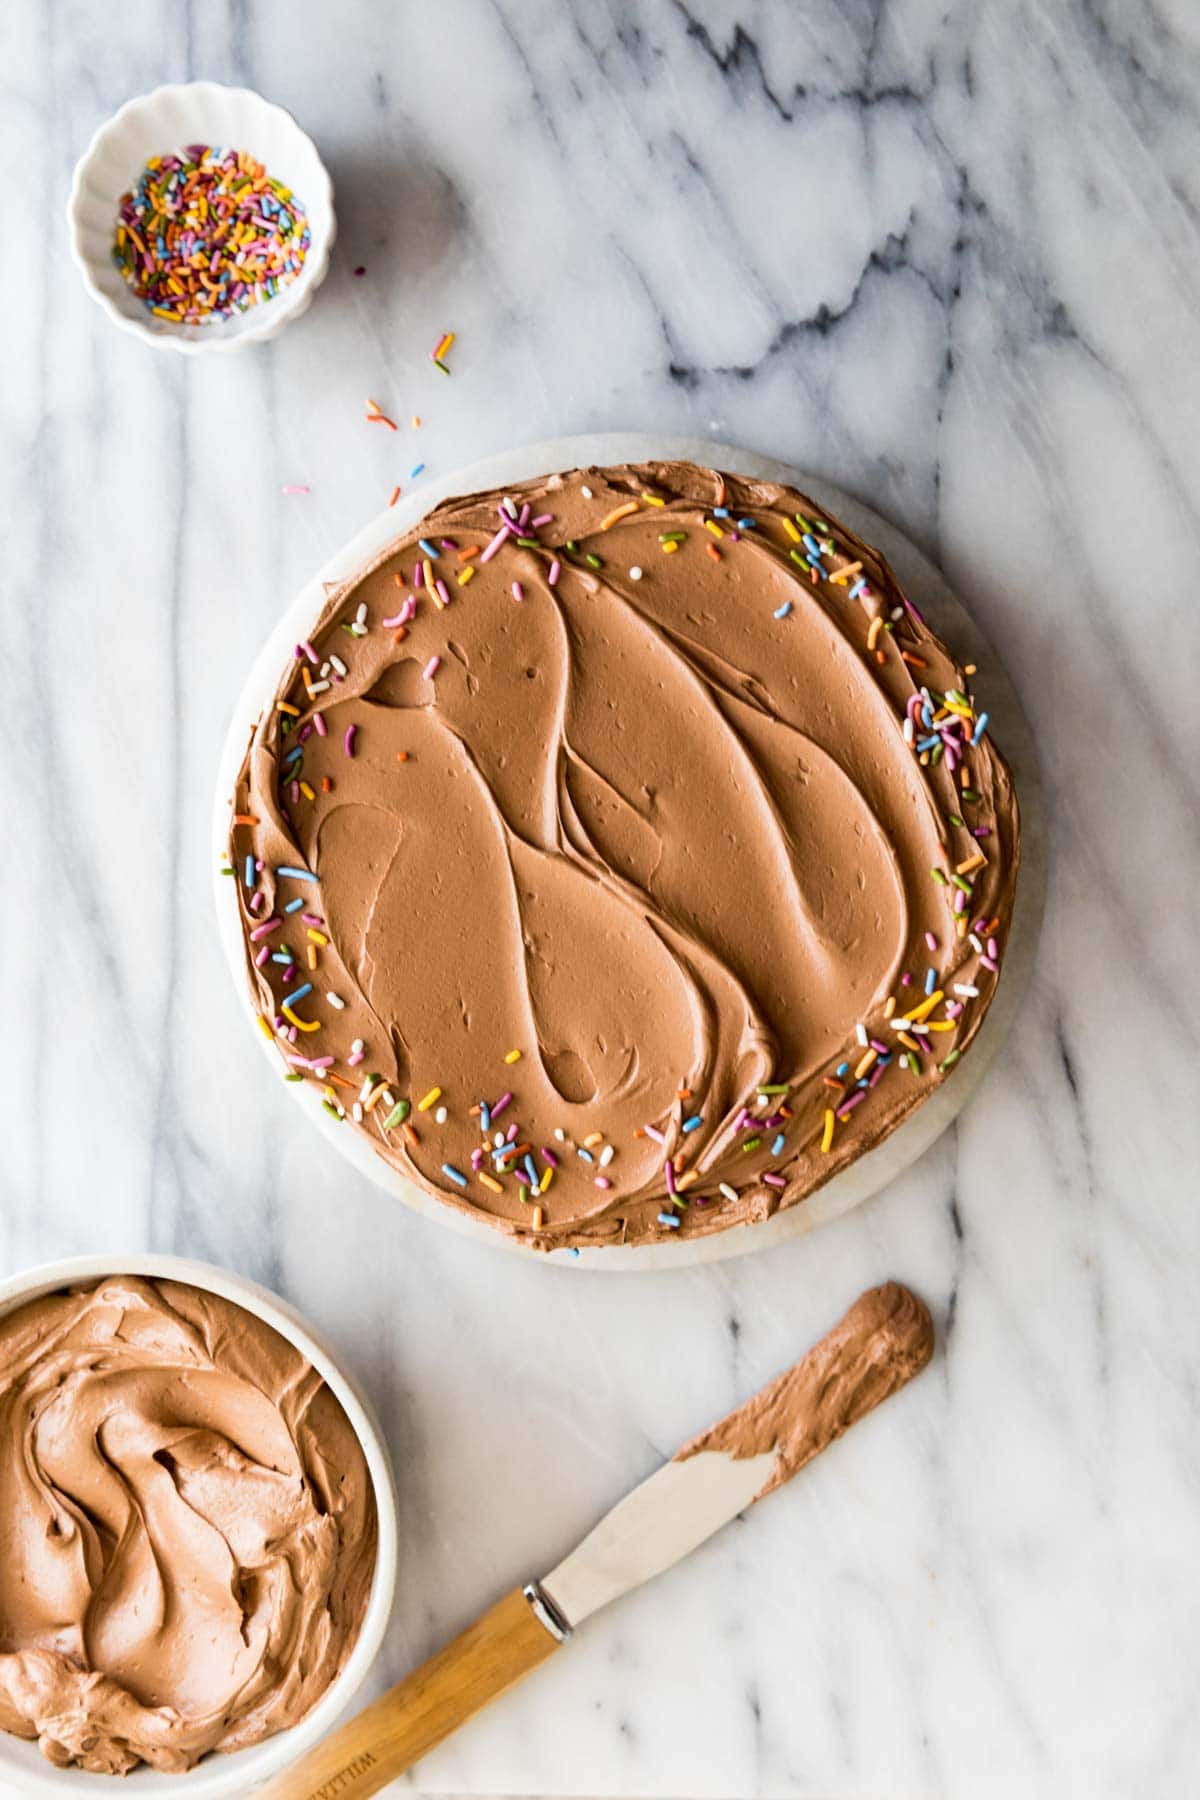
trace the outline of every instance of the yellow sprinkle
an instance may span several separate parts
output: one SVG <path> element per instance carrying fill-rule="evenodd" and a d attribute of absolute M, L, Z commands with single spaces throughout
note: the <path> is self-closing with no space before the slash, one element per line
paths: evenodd
<path fill-rule="evenodd" d="M 421 419 L 420 415 L 413 415 L 411 420 L 412 428 L 420 428 L 421 424 Z"/>
<path fill-rule="evenodd" d="M 538 1191 L 544 1193 L 547 1191 L 553 1178 L 554 1172 L 553 1168 L 548 1166 L 544 1171 L 541 1178 Z"/>
<path fill-rule="evenodd" d="M 320 1027 L 320 1021 L 313 1021 L 307 1022 L 300 1019 L 286 1003 L 281 1006 L 281 1010 L 285 1018 L 300 1030 L 306 1032 L 318 1031 Z"/>
<path fill-rule="evenodd" d="M 615 509 L 601 521 L 600 530 L 605 531 L 622 518 L 638 511 L 638 503 L 635 499 L 623 504 Z"/>
<path fill-rule="evenodd" d="M 277 709 L 293 717 L 299 717 L 299 708 L 283 700 L 277 701 Z"/>
<path fill-rule="evenodd" d="M 906 1016 L 914 1023 L 926 1020 L 937 1004 L 941 1002 L 944 997 L 944 991 L 937 990 Z"/>
<path fill-rule="evenodd" d="M 520 1060 L 522 1055 L 522 1051 L 519 1048 L 511 1050 L 505 1054 L 504 1060 L 506 1064 L 514 1064 Z"/>
<path fill-rule="evenodd" d="M 442 1088 L 434 1087 L 418 1102 L 418 1111 L 423 1112 L 429 1110 L 442 1097 Z"/>
<path fill-rule="evenodd" d="M 835 1115 L 833 1109 L 827 1108 L 824 1115 L 824 1125 L 820 1148 L 823 1153 L 828 1153 L 832 1145 L 835 1127 Z"/>
<path fill-rule="evenodd" d="M 883 625 L 882 616 L 877 616 L 872 621 L 868 630 L 867 643 L 868 649 L 874 650 Z"/>
<path fill-rule="evenodd" d="M 931 1032 L 939 1032 L 952 1031 L 956 1029 L 956 1021 L 931 1021 L 927 1022 L 926 1029 Z"/>
<path fill-rule="evenodd" d="M 466 585 L 473 579 L 476 572 L 475 568 L 473 564 L 467 564 L 458 577 L 458 583 L 460 587 Z"/>
<path fill-rule="evenodd" d="M 678 541 L 671 541 L 661 546 L 662 550 L 664 554 L 673 554 L 677 552 L 680 547 Z"/>
<path fill-rule="evenodd" d="M 603 1134 L 597 1130 L 588 1134 L 583 1140 L 584 1147 L 591 1148 L 603 1142 Z"/>
<path fill-rule="evenodd" d="M 533 1230 L 539 1230 L 543 1227 L 544 1215 L 543 1208 L 539 1205 L 534 1205 L 531 1222 Z"/>
<path fill-rule="evenodd" d="M 713 519 L 706 519 L 704 522 L 705 526 L 715 538 L 722 539 L 725 534 L 721 527 Z"/>
<path fill-rule="evenodd" d="M 492 1176 L 485 1172 L 479 1172 L 479 1178 L 480 1182 L 491 1191 L 502 1194 L 504 1191 L 502 1184 Z"/>
<path fill-rule="evenodd" d="M 644 503 L 661 508 L 665 506 L 665 501 L 662 497 L 645 490 L 641 495 L 641 499 Z"/>
<path fill-rule="evenodd" d="M 684 1191 L 699 1179 L 699 1171 L 692 1169 L 687 1171 L 676 1180 L 676 1191 Z"/>
<path fill-rule="evenodd" d="M 258 1017 L 258 1024 L 265 1037 L 272 1039 L 274 1034 L 268 1021 L 261 1013 Z"/>
<path fill-rule="evenodd" d="M 889 996 L 886 1002 L 883 1010 L 885 1019 L 890 1019 L 894 1013 L 896 1002 L 894 996 Z"/>
<path fill-rule="evenodd" d="M 315 800 L 315 793 L 309 784 L 305 781 L 300 781 L 299 786 L 300 790 L 304 797 L 310 801 Z"/>
<path fill-rule="evenodd" d="M 967 916 L 964 914 L 958 917 L 956 924 L 956 929 L 957 935 L 960 939 L 965 938 L 967 934 L 968 925 Z"/>
<path fill-rule="evenodd" d="M 327 945 L 329 941 L 328 937 L 315 928 L 310 927 L 307 932 L 307 936 L 313 943 L 323 947 Z"/>
<path fill-rule="evenodd" d="M 987 859 L 983 852 L 977 852 L 956 866 L 956 874 L 965 875 L 984 865 Z"/>
<path fill-rule="evenodd" d="M 784 517 L 782 522 L 786 531 L 792 540 L 798 543 L 802 541 L 802 534 L 788 517 Z"/>
<path fill-rule="evenodd" d="M 854 1079 L 859 1080 L 868 1072 L 877 1058 L 877 1053 L 872 1047 L 868 1049 L 854 1070 Z"/>
<path fill-rule="evenodd" d="M 308 967 L 310 971 L 315 970 L 318 965 L 318 951 L 316 945 L 310 943 L 307 947 L 307 955 Z"/>
<path fill-rule="evenodd" d="M 977 671 L 977 667 L 974 663 L 969 663 L 964 666 L 964 673 L 969 676 L 973 676 Z"/>
<path fill-rule="evenodd" d="M 386 1083 L 380 1080 L 372 1089 L 367 1099 L 364 1103 L 364 1112 L 369 1114 L 373 1109 L 387 1093 Z M 389 1101 L 392 1097 L 388 1095 Z M 389 1104 L 389 1112 L 391 1107 Z"/>

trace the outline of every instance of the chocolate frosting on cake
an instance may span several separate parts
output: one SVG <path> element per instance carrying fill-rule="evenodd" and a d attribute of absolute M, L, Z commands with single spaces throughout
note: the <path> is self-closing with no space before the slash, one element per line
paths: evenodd
<path fill-rule="evenodd" d="M 48 1295 L 0 1319 L 0 1510 L 5 1536 L 0 1572 L 0 1727 L 38 1741 L 49 1761 L 101 1773 L 124 1774 L 142 1761 L 168 1773 L 188 1770 L 209 1750 L 235 1751 L 298 1722 L 324 1693 L 350 1654 L 365 1615 L 378 1541 L 374 1492 L 361 1446 L 338 1400 L 300 1352 L 260 1319 L 212 1294 L 168 1281 L 111 1278 L 92 1288 Z"/>
<path fill-rule="evenodd" d="M 942 1081 L 978 1030 L 994 988 L 1018 870 L 1018 814 L 1011 782 L 965 674 L 925 624 L 881 558 L 804 494 L 675 463 L 576 471 L 446 503 L 330 598 L 255 729 L 237 784 L 231 843 L 255 1001 L 292 1074 L 319 1085 L 329 1108 L 403 1174 L 452 1205 L 542 1248 L 638 1242 L 711 1232 L 795 1204 L 881 1140 Z"/>

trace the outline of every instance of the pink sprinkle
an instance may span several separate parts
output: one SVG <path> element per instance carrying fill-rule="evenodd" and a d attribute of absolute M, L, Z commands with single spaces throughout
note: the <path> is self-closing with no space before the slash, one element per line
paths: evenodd
<path fill-rule="evenodd" d="M 972 834 L 975 838 L 981 840 L 991 836 L 991 828 L 984 826 L 980 826 L 973 829 Z"/>
<path fill-rule="evenodd" d="M 403 612 L 381 620 L 383 627 L 387 629 L 392 629 L 400 626 L 407 622 Z"/>
<path fill-rule="evenodd" d="M 517 521 L 518 529 L 523 532 L 528 523 L 531 511 L 531 505 L 527 502 L 523 504 Z"/>
<path fill-rule="evenodd" d="M 511 587 L 512 597 L 519 602 L 524 600 L 524 592 L 522 584 L 518 581 L 514 581 Z"/>
<path fill-rule="evenodd" d="M 470 1160 L 472 1169 L 476 1171 L 482 1166 L 483 1157 L 483 1153 L 482 1149 L 478 1147 L 471 1152 Z"/>
<path fill-rule="evenodd" d="M 287 495 L 308 494 L 311 490 L 309 486 L 300 484 L 285 484 L 282 488 L 283 494 Z"/>
<path fill-rule="evenodd" d="M 283 970 L 281 979 L 284 984 L 291 982 L 295 978 L 296 966 L 294 962 L 288 964 Z"/>
<path fill-rule="evenodd" d="M 994 973 L 998 972 L 998 962 L 991 958 L 985 956 L 980 959 L 981 966 Z"/>
<path fill-rule="evenodd" d="M 439 577 L 435 583 L 435 587 L 443 606 L 448 606 L 451 602 L 451 596 L 444 581 Z"/>
<path fill-rule="evenodd" d="M 595 1177 L 594 1185 L 599 1189 L 607 1190 L 611 1187 L 611 1183 L 609 1179 L 603 1176 Z"/>
<path fill-rule="evenodd" d="M 904 987 L 909 987 L 912 983 L 912 974 L 906 971 L 901 975 L 901 985 Z"/>
<path fill-rule="evenodd" d="M 643 1127 L 645 1135 L 649 1137 L 661 1145 L 666 1143 L 665 1135 L 654 1126 L 648 1124 Z"/>
<path fill-rule="evenodd" d="M 353 758 L 355 754 L 355 742 L 357 731 L 357 725 L 352 724 L 346 729 L 344 741 L 345 756 Z"/>
<path fill-rule="evenodd" d="M 999 949 L 997 940 L 994 936 L 990 936 L 987 940 L 987 949 L 989 957 L 993 959 L 998 959 L 999 955 Z"/>
<path fill-rule="evenodd" d="M 266 962 L 270 954 L 270 946 L 264 943 L 254 959 L 256 967 L 261 968 Z"/>
<path fill-rule="evenodd" d="M 560 560 L 556 558 L 552 560 L 549 568 L 547 577 L 548 583 L 551 587 L 555 586 L 559 578 L 561 570 Z"/>
<path fill-rule="evenodd" d="M 670 1196 L 674 1197 L 676 1193 L 676 1180 L 674 1166 L 669 1157 L 664 1164 L 664 1174 L 667 1192 Z"/>
<path fill-rule="evenodd" d="M 319 658 L 310 640 L 305 640 L 300 647 L 308 658 L 313 666 L 319 666 Z"/>
<path fill-rule="evenodd" d="M 926 932 L 925 937 L 925 941 L 928 948 L 931 952 L 935 952 L 938 948 L 938 938 L 931 932 Z"/>
<path fill-rule="evenodd" d="M 874 1049 L 880 1055 L 886 1055 L 888 1052 L 888 1046 L 879 1040 L 869 1039 L 869 1047 Z"/>
<path fill-rule="evenodd" d="M 864 1101 L 867 1096 L 867 1089 L 858 1089 L 838 1108 L 838 1117 L 844 1119 L 847 1114 Z"/>
<path fill-rule="evenodd" d="M 299 781 L 293 781 L 290 786 L 290 797 L 293 804 L 298 802 L 300 796 Z"/>
<path fill-rule="evenodd" d="M 545 1146 L 541 1146 L 541 1154 L 544 1160 L 552 1167 L 557 1168 L 559 1165 L 559 1161 L 555 1153 Z"/>
<path fill-rule="evenodd" d="M 963 1011 L 963 1006 L 961 1002 L 946 1002 L 945 1007 L 945 1012 L 947 1017 L 953 1019 L 959 1017 Z"/>
<path fill-rule="evenodd" d="M 318 735 L 324 737 L 327 735 L 327 727 L 322 713 L 318 712 L 313 715 L 313 721 Z"/>
<path fill-rule="evenodd" d="M 321 928 L 324 924 L 324 919 L 319 915 L 306 911 L 301 913 L 301 917 L 304 922 Z"/>
<path fill-rule="evenodd" d="M 490 1108 L 490 1116 L 494 1120 L 502 1113 L 511 1102 L 512 1098 L 511 1092 L 506 1091 L 496 1103 Z"/>
<path fill-rule="evenodd" d="M 545 513 L 532 519 L 531 523 L 532 529 L 538 529 L 554 521 L 554 515 L 549 513 Z"/>
<path fill-rule="evenodd" d="M 255 943 L 284 924 L 282 919 L 276 916 L 263 923 L 250 932 L 250 940 Z"/>
<path fill-rule="evenodd" d="M 352 1052 L 347 1058 L 347 1066 L 352 1067 L 356 1067 L 364 1061 L 365 1057 L 365 1052 Z"/>
<path fill-rule="evenodd" d="M 479 557 L 479 563 L 484 564 L 492 560 L 506 540 L 513 534 L 511 523 L 505 523 L 486 547 Z"/>
<path fill-rule="evenodd" d="M 257 914 L 264 903 L 264 896 L 261 889 L 254 891 L 249 902 L 249 907 L 251 911 Z"/>
<path fill-rule="evenodd" d="M 770 1173 L 765 1173 L 762 1178 L 765 1184 L 780 1189 L 785 1188 L 787 1184 L 785 1178 L 781 1175 Z"/>
<path fill-rule="evenodd" d="M 441 660 L 440 656 L 435 654 L 428 661 L 423 670 L 423 678 L 429 680 L 433 678 L 440 666 Z"/>
<path fill-rule="evenodd" d="M 518 1124 L 514 1121 L 507 1129 L 506 1138 L 506 1142 L 511 1143 L 516 1141 L 519 1130 Z"/>
<path fill-rule="evenodd" d="M 313 727 L 311 721 L 307 721 L 300 729 L 297 735 L 298 741 L 302 744 L 307 742 L 313 731 Z"/>

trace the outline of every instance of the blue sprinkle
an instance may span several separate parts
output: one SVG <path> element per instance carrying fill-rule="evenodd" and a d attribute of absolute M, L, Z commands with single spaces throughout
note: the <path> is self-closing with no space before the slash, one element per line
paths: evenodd
<path fill-rule="evenodd" d="M 317 879 L 314 873 L 305 869 L 284 865 L 278 865 L 275 870 L 275 874 L 280 877 L 303 880 L 316 883 Z"/>
<path fill-rule="evenodd" d="M 439 554 L 438 550 L 429 540 L 422 538 L 419 542 L 420 547 L 425 556 L 430 559 L 437 559 Z"/>
<path fill-rule="evenodd" d="M 441 1167 L 444 1174 L 462 1188 L 466 1188 L 468 1184 L 464 1174 L 451 1164 L 444 1163 Z"/>
<path fill-rule="evenodd" d="M 777 1156 L 781 1154 L 785 1146 L 785 1134 L 781 1132 L 775 1137 L 772 1143 L 771 1148 L 772 1155 Z"/>
<path fill-rule="evenodd" d="M 296 990 L 288 994 L 284 1002 L 289 1007 L 294 1006 L 307 996 L 312 990 L 312 983 L 306 983 Z"/>
<path fill-rule="evenodd" d="M 423 461 L 413 467 L 410 473 L 410 479 L 414 479 L 422 473 L 426 466 Z"/>
<path fill-rule="evenodd" d="M 828 572 L 818 557 L 812 557 L 810 560 L 810 567 L 816 571 L 823 579 L 828 579 Z"/>
<path fill-rule="evenodd" d="M 927 996 L 932 994 L 936 988 L 936 982 L 937 978 L 935 969 L 931 966 L 927 971 L 925 983 L 925 992 Z"/>
<path fill-rule="evenodd" d="M 593 1163 L 594 1159 L 590 1151 L 583 1147 L 577 1147 L 577 1155 L 588 1163 Z"/>
<path fill-rule="evenodd" d="M 860 577 L 855 582 L 850 590 L 850 598 L 854 599 L 858 598 L 867 591 L 867 585 L 864 579 Z"/>
<path fill-rule="evenodd" d="M 778 620 L 786 618 L 792 612 L 792 603 L 786 600 L 779 608 L 774 611 L 773 617 Z"/>
<path fill-rule="evenodd" d="M 294 961 L 294 957 L 290 951 L 274 952 L 270 960 L 275 963 L 290 966 Z"/>
<path fill-rule="evenodd" d="M 247 853 L 245 860 L 245 884 L 248 888 L 252 888 L 255 884 L 255 859 L 252 853 Z"/>
<path fill-rule="evenodd" d="M 756 520 L 747 517 L 737 520 L 738 530 L 747 530 L 756 528 Z"/>
<path fill-rule="evenodd" d="M 566 1253 L 574 1259 L 578 1259 L 580 1255 L 580 1251 L 578 1247 L 570 1247 Z"/>
<path fill-rule="evenodd" d="M 290 914 L 302 909 L 306 903 L 302 897 L 298 897 L 287 904 L 284 909 L 285 913 Z"/>
<path fill-rule="evenodd" d="M 699 1128 L 703 1122 L 703 1115 L 693 1115 L 683 1122 L 682 1129 L 683 1133 L 688 1133 Z"/>
<path fill-rule="evenodd" d="M 820 546 L 811 534 L 805 533 L 802 538 L 803 545 L 813 559 L 817 559 L 820 555 Z"/>
<path fill-rule="evenodd" d="M 838 1077 L 843 1077 L 849 1072 L 850 1064 L 847 1060 L 838 1065 L 835 1072 Z"/>
<path fill-rule="evenodd" d="M 935 733 L 917 741 L 917 748 L 918 752 L 923 752 L 937 745 L 940 740 L 937 734 Z"/>
<path fill-rule="evenodd" d="M 283 760 L 285 764 L 289 763 L 303 756 L 303 746 L 297 745 L 289 750 Z"/>
<path fill-rule="evenodd" d="M 539 1176 L 531 1154 L 527 1154 L 524 1163 L 524 1167 L 528 1175 L 531 1187 L 536 1190 L 539 1185 Z"/>
<path fill-rule="evenodd" d="M 681 1222 L 680 1218 L 674 1214 L 663 1212 L 657 1215 L 657 1222 L 663 1225 L 676 1230 L 680 1228 Z"/>
<path fill-rule="evenodd" d="M 490 1108 L 486 1102 L 480 1102 L 480 1116 L 481 1128 L 485 1132 L 490 1129 L 491 1123 Z"/>
<path fill-rule="evenodd" d="M 721 506 L 719 507 L 713 507 L 712 511 L 715 518 L 726 518 L 730 516 L 729 508 Z"/>
<path fill-rule="evenodd" d="M 989 713 L 983 712 L 978 717 L 975 730 L 970 741 L 972 746 L 978 745 L 986 731 L 989 720 Z"/>

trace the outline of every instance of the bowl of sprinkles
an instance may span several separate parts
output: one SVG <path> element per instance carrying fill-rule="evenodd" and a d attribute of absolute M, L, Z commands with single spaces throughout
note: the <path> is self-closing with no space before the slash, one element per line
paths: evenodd
<path fill-rule="evenodd" d="M 327 268 L 336 230 L 331 182 L 313 143 L 287 111 L 250 90 L 200 82 L 161 88 L 130 101 L 98 130 L 75 171 L 68 208 L 71 249 L 88 291 L 115 324 L 155 345 L 186 353 L 235 348 L 273 335 L 306 310 Z"/>

